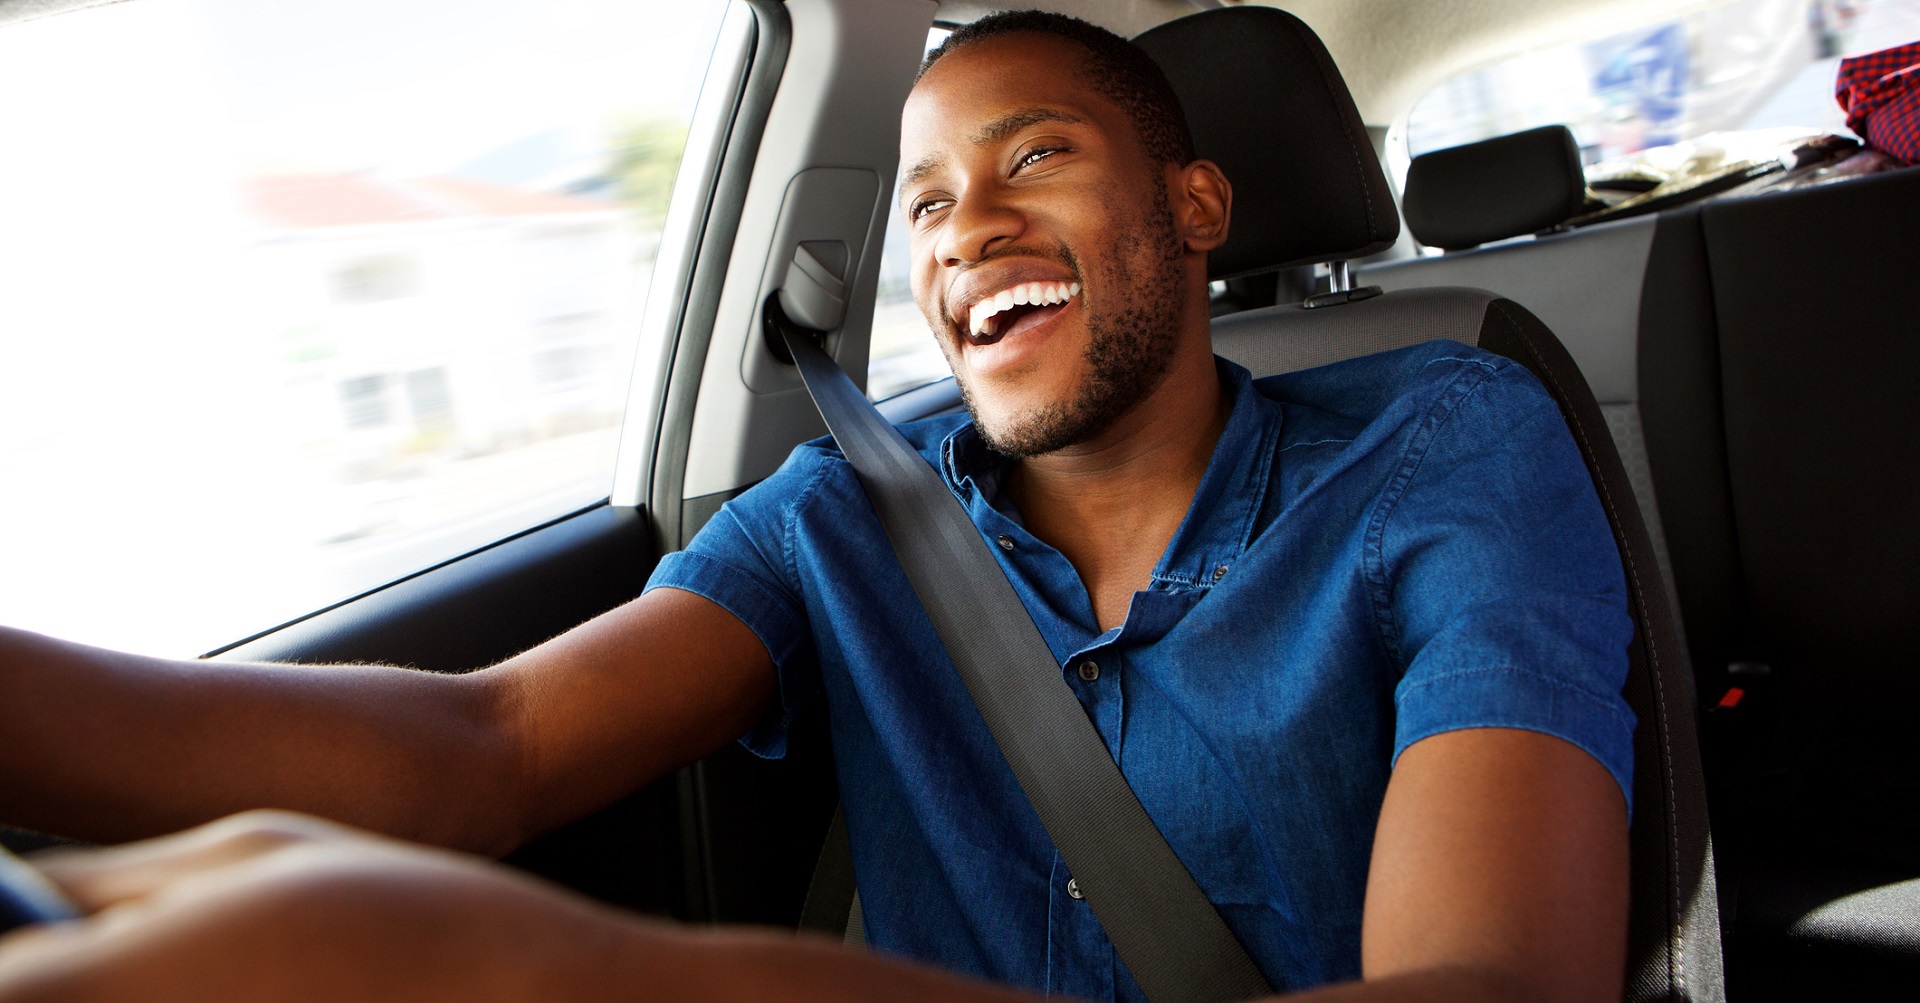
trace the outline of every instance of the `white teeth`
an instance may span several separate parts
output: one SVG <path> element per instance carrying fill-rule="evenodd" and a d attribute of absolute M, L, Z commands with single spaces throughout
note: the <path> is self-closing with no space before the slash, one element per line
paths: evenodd
<path fill-rule="evenodd" d="M 971 336 L 980 337 L 988 333 L 994 316 L 1017 305 L 1051 305 L 1064 302 L 1078 295 L 1081 288 L 1080 283 L 1032 282 L 1018 285 L 981 299 L 970 309 L 969 328 Z"/>

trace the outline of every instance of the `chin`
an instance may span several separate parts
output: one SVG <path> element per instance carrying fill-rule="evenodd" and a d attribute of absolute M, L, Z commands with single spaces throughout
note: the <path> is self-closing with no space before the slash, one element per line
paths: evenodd
<path fill-rule="evenodd" d="M 996 406 L 991 402 L 984 406 L 969 396 L 963 383 L 963 396 L 983 441 L 996 452 L 1017 459 L 1049 453 L 1075 445 L 1094 437 L 1099 429 L 1090 428 L 1081 409 L 1074 407 L 1072 400 L 1050 400 L 1035 404 Z"/>

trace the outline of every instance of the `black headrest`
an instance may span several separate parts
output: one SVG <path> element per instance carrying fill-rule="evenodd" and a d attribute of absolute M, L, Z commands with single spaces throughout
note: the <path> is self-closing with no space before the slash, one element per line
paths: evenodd
<path fill-rule="evenodd" d="M 1585 182 L 1580 152 L 1571 130 L 1557 124 L 1425 154 L 1411 161 L 1402 202 L 1409 230 L 1421 243 L 1446 249 L 1460 249 L 1545 229 L 1573 217 L 1585 203 Z"/>
<path fill-rule="evenodd" d="M 1390 247 L 1400 230 L 1391 194 L 1354 102 L 1323 44 L 1298 17 L 1270 7 L 1217 8 L 1162 24 L 1133 39 L 1164 69 L 1186 112 L 1199 157 L 1217 162 L 1234 188 L 1229 241 L 1210 255 L 1211 277 L 1225 278 L 1295 265 L 1360 257 Z"/>

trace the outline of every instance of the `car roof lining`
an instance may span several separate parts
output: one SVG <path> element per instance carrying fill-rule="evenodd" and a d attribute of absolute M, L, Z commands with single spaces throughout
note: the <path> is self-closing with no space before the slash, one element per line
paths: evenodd
<path fill-rule="evenodd" d="M 1272 0 L 1239 4 L 1200 3 L 1193 0 L 1027 0 L 1019 5 L 1077 16 L 1130 37 L 1164 22 L 1214 6 L 1270 6 L 1286 10 L 1306 22 L 1326 45 L 1345 79 L 1365 123 L 1382 127 L 1399 121 L 1427 91 L 1450 77 L 1532 50 L 1664 22 L 1697 10 L 1723 5 L 1728 0 L 1563 0 L 1547 5 L 1534 0 L 1433 0 L 1393 5 L 1391 17 L 1382 17 L 1384 6 L 1343 0 Z M 1007 0 L 940 0 L 936 20 L 959 25 L 1008 6 Z"/>
<path fill-rule="evenodd" d="M 0 0 L 0 25 L 4 25 L 111 3 L 123 2 L 123 0 Z"/>

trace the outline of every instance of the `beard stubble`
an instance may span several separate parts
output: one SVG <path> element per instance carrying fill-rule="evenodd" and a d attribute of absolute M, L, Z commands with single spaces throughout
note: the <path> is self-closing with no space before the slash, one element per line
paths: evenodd
<path fill-rule="evenodd" d="M 986 446 L 1010 458 L 1043 455 L 1094 439 L 1155 389 L 1166 372 L 1176 349 L 1182 280 L 1182 247 L 1164 186 L 1155 185 L 1151 204 L 1135 215 L 1099 268 L 1099 284 L 1085 283 L 1086 273 L 1070 250 L 1063 245 L 1054 252 L 1075 274 L 1083 277 L 1083 289 L 1098 289 L 1111 305 L 1088 315 L 1090 338 L 1084 355 L 1089 375 L 1070 398 L 1030 407 L 995 424 L 984 421 L 965 377 L 958 378 L 962 398 Z"/>

